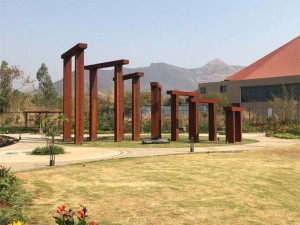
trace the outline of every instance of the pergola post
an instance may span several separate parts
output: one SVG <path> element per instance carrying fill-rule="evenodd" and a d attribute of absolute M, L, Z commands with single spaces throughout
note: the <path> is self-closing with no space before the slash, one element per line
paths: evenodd
<path fill-rule="evenodd" d="M 215 103 L 208 103 L 209 118 L 209 141 L 216 141 L 217 139 L 217 124 L 216 119 L 217 121 L 216 114 L 216 107 Z"/>
<path fill-rule="evenodd" d="M 74 55 L 75 57 L 75 144 L 80 144 L 83 142 L 84 138 L 83 134 L 84 130 L 84 51 L 87 47 L 87 44 L 83 43 L 79 43 L 73 47 L 63 54 L 62 53 L 61 57 L 64 61 L 64 108 L 64 113 L 67 117 L 67 121 L 64 121 L 64 131 L 63 133 L 64 141 L 71 141 L 72 107 L 72 67 L 71 60 Z"/>
<path fill-rule="evenodd" d="M 162 86 L 157 82 L 152 82 L 150 83 L 151 89 L 151 139 L 154 140 L 161 139 L 161 94 Z"/>
<path fill-rule="evenodd" d="M 98 102 L 97 98 L 98 92 L 97 84 L 98 86 L 97 69 L 91 69 L 90 72 L 90 122 L 90 127 L 89 125 L 90 130 L 89 137 L 90 141 L 95 141 L 97 140 L 97 136 L 98 118 L 97 119 L 98 111 Z"/>

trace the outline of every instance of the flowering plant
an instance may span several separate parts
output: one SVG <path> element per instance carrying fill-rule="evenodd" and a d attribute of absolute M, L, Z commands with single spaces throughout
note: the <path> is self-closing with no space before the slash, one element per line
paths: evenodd
<path fill-rule="evenodd" d="M 63 205 L 61 206 L 59 206 L 57 210 L 57 213 L 60 214 L 60 217 L 55 216 L 53 217 L 55 220 L 56 224 L 61 225 L 87 225 L 88 223 L 87 224 L 86 218 L 89 216 L 85 213 L 87 213 L 87 209 L 85 206 L 79 205 L 83 208 L 76 213 L 78 213 L 77 218 L 78 219 L 77 224 L 75 221 L 74 216 L 75 218 L 75 213 L 71 208 L 67 209 L 67 206 Z M 96 225 L 96 222 L 93 221 L 89 223 L 91 225 Z"/>
<path fill-rule="evenodd" d="M 14 222 L 7 225 L 22 225 L 20 221 L 16 222 Z"/>

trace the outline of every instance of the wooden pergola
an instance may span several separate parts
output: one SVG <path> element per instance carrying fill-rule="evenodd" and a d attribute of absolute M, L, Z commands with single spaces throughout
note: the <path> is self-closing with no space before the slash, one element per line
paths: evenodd
<path fill-rule="evenodd" d="M 47 115 L 50 114 L 61 114 L 64 112 L 57 110 L 34 110 L 30 111 L 23 111 L 25 119 L 25 125 L 24 123 L 25 131 L 27 131 L 28 125 L 28 115 L 31 114 L 38 114 L 40 116 L 43 114 Z"/>

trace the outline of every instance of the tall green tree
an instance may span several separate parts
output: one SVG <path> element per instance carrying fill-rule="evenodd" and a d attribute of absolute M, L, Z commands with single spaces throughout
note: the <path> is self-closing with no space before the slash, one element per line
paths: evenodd
<path fill-rule="evenodd" d="M 14 93 L 13 82 L 18 79 L 22 78 L 23 74 L 22 70 L 15 66 L 10 66 L 7 62 L 3 60 L 1 64 L 0 71 L 0 113 L 7 112 L 8 112 L 13 101 L 12 99 L 14 98 Z"/>
<path fill-rule="evenodd" d="M 39 87 L 39 93 L 34 96 L 33 101 L 36 105 L 43 106 L 49 108 L 57 107 L 58 94 L 57 93 L 54 87 L 50 74 L 49 74 L 47 66 L 43 63 L 42 63 L 40 68 L 39 69 L 36 74 L 36 77 L 39 83 L 38 85 Z"/>

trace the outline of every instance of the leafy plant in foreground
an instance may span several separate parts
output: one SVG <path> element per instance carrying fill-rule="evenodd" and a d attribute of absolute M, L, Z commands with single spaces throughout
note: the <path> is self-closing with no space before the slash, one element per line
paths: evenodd
<path fill-rule="evenodd" d="M 10 223 L 19 225 L 21 222 L 17 223 L 14 221 L 19 221 L 26 222 L 28 219 L 28 217 L 24 210 L 27 204 L 31 199 L 30 195 L 23 189 L 20 183 L 12 173 L 11 175 L 10 169 L 5 168 L 5 167 L 0 165 L 0 225 L 6 225 Z"/>
<path fill-rule="evenodd" d="M 80 206 L 83 208 L 76 213 L 78 213 L 77 218 L 78 221 L 76 223 L 74 216 L 75 218 L 75 213 L 71 208 L 67 209 L 67 206 L 63 205 L 58 207 L 57 212 L 60 216 L 61 217 L 56 216 L 52 217 L 55 219 L 56 224 L 61 225 L 85 225 L 89 224 L 92 225 L 96 225 L 96 222 L 93 221 L 89 223 L 87 223 L 86 218 L 89 216 L 85 213 L 87 213 L 87 208 L 84 206 Z"/>

